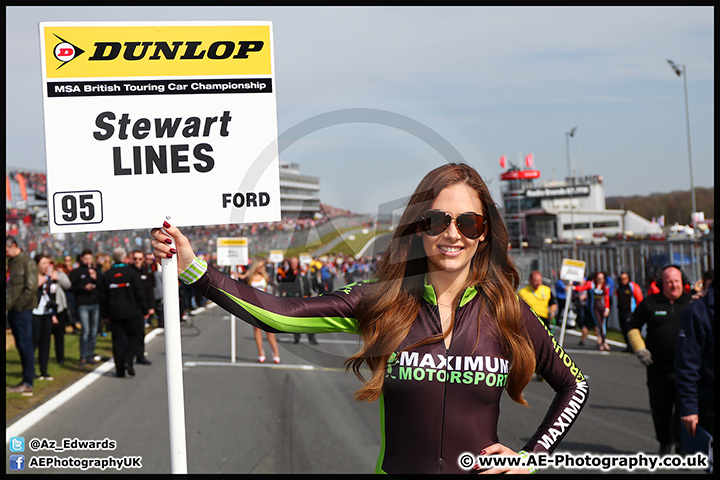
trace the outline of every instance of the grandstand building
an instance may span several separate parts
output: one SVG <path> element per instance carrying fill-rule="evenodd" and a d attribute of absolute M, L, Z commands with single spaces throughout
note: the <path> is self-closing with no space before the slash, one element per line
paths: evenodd
<path fill-rule="evenodd" d="M 606 242 L 609 238 L 624 235 L 642 237 L 662 233 L 661 227 L 629 210 L 605 209 L 605 193 L 602 175 L 593 175 L 541 182 L 537 180 L 540 176 L 539 170 L 510 168 L 499 177 L 505 182 L 502 191 L 504 206 L 504 219 L 508 228 L 511 244 L 515 248 L 522 242 L 524 246 L 537 247 L 550 242 L 577 242 L 597 244 Z"/>
<path fill-rule="evenodd" d="M 302 218 L 311 217 L 320 211 L 319 184 L 319 177 L 310 176 L 302 174 L 298 164 L 287 162 L 280 162 L 279 167 L 279 174 L 281 205 L 281 213 L 282 217 L 295 217 Z"/>

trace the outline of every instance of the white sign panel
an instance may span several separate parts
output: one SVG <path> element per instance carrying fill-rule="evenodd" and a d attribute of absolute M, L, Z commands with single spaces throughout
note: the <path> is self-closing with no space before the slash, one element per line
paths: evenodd
<path fill-rule="evenodd" d="M 222 266 L 248 265 L 249 259 L 248 239 L 245 237 L 232 238 L 226 237 L 221 237 L 217 239 L 217 265 Z"/>
<path fill-rule="evenodd" d="M 560 274 L 560 278 L 565 281 L 569 281 L 581 283 L 584 281 L 586 262 L 572 259 L 563 259 Z"/>
<path fill-rule="evenodd" d="M 175 226 L 209 225 L 280 220 L 279 174 L 277 154 L 277 130 L 272 23 L 266 22 L 84 22 L 80 23 L 40 23 L 42 59 L 49 222 L 51 233 L 150 228 L 160 226 L 168 215 Z"/>
<path fill-rule="evenodd" d="M 268 258 L 269 262 L 274 263 L 282 263 L 284 260 L 284 251 L 282 250 L 272 250 L 269 252 L 269 256 Z"/>

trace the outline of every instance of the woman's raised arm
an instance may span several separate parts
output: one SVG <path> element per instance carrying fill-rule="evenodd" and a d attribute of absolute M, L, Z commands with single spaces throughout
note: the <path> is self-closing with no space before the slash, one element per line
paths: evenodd
<path fill-rule="evenodd" d="M 168 258 L 172 258 L 173 255 L 177 254 L 178 274 L 182 273 L 193 261 L 195 257 L 194 252 L 189 240 L 180 231 L 177 227 L 173 226 L 164 221 L 163 226 L 164 230 L 159 228 L 155 228 L 151 230 L 153 254 L 157 259 Z M 175 248 L 171 246 L 173 239 L 175 243 Z"/>

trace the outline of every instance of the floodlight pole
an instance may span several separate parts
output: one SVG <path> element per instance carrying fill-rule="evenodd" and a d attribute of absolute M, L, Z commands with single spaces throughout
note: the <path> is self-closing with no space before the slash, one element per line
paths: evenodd
<path fill-rule="evenodd" d="M 688 98 L 687 89 L 687 78 L 685 64 L 679 66 L 670 60 L 667 60 L 677 75 L 683 77 L 686 120 L 686 128 L 688 147 L 688 154 L 690 174 L 691 204 L 692 209 L 691 216 L 691 225 L 693 228 L 693 237 L 697 236 L 697 231 L 695 219 L 696 205 L 696 201 L 694 185 L 691 151 L 689 116 Z"/>
<path fill-rule="evenodd" d="M 573 259 L 577 259 L 577 250 L 575 230 L 574 214 L 573 209 L 574 179 L 570 164 L 569 142 L 569 138 L 574 136 L 577 127 L 573 127 L 569 132 L 565 132 L 566 140 L 566 148 L 568 168 L 568 178 L 571 185 L 569 185 L 570 197 L 569 201 L 572 232 Z"/>
<path fill-rule="evenodd" d="M 518 209 L 517 213 L 518 225 L 519 249 L 521 253 L 523 249 L 523 240 L 522 229 L 523 225 L 522 218 L 522 203 L 521 192 L 522 188 L 521 183 L 520 173 L 523 169 L 522 156 L 522 152 L 518 150 L 519 164 L 520 166 L 518 171 L 517 186 L 517 201 Z"/>

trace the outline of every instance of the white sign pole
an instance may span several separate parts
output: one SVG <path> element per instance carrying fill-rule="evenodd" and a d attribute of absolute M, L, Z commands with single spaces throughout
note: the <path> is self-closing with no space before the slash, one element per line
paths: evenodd
<path fill-rule="evenodd" d="M 230 318 L 231 324 L 231 363 L 236 363 L 236 318 L 232 313 Z M 233 278 L 237 279 L 237 266 L 232 266 Z"/>
<path fill-rule="evenodd" d="M 177 263 L 177 256 L 161 260 L 163 288 L 164 322 L 168 403 L 171 459 L 171 474 L 187 474 L 187 460 L 184 397 L 180 322 Z M 174 239 L 171 247 L 175 248 Z"/>
<path fill-rule="evenodd" d="M 236 317 L 233 315 L 231 315 L 231 363 L 236 363 Z"/>
<path fill-rule="evenodd" d="M 565 333 L 569 308 L 571 300 L 572 288 L 572 281 L 566 286 L 566 300 L 564 308 L 563 318 L 562 325 L 561 329 L 560 342 L 559 341 L 561 348 L 563 345 L 564 337 Z"/>

